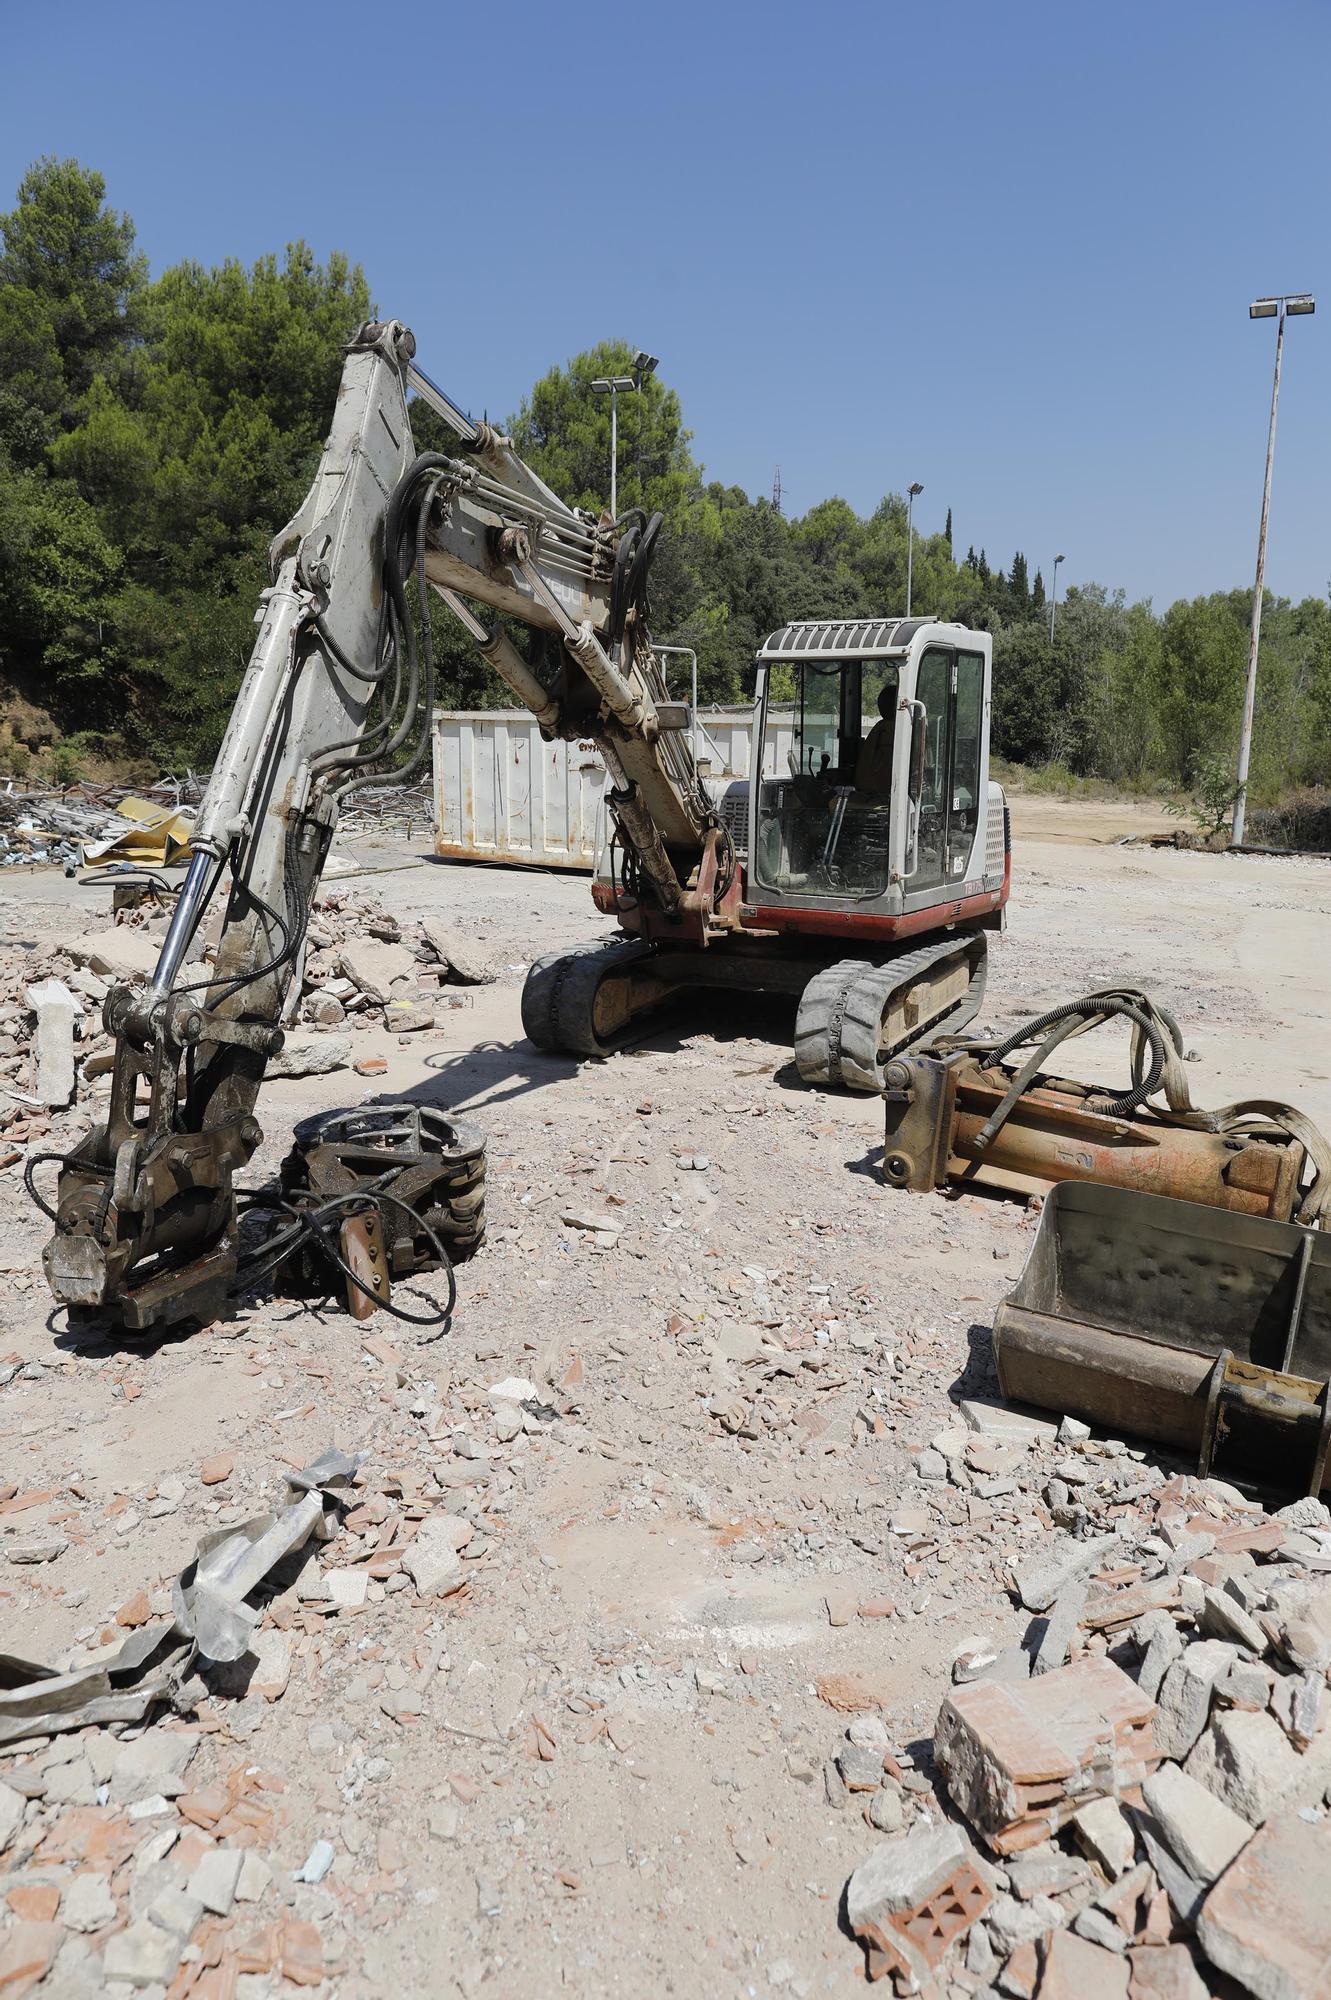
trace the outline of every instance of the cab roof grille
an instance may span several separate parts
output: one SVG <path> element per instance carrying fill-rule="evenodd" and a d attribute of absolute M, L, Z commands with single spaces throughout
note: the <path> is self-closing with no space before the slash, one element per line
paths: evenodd
<path fill-rule="evenodd" d="M 758 658 L 803 659 L 862 657 L 904 652 L 920 628 L 937 622 L 928 618 L 846 621 L 810 620 L 790 624 L 769 635 L 759 650 Z"/>

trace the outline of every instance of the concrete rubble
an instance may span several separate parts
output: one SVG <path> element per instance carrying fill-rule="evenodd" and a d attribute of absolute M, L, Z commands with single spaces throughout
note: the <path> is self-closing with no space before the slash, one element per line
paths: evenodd
<path fill-rule="evenodd" d="M 112 1041 L 104 1029 L 101 1007 L 113 985 L 144 985 L 155 967 L 170 917 L 170 894 L 150 887 L 129 892 L 113 919 L 69 935 L 53 946 L 17 954 L 0 939 L 0 1168 L 23 1165 L 29 1147 L 70 1142 L 105 1105 L 110 1088 Z M 477 943 L 431 916 L 404 921 L 387 913 L 371 893 L 325 886 L 312 915 L 299 985 L 293 992 L 283 1046 L 267 1063 L 269 1081 L 350 1072 L 373 1074 L 378 1057 L 361 1062 L 358 1031 L 379 1027 L 402 1039 L 443 1028 L 495 974 L 492 961 Z M 217 928 L 215 911 L 204 927 L 203 965 L 211 963 Z"/>
<path fill-rule="evenodd" d="M 1071 1589 L 1081 1610 L 1054 1666 L 1036 1674 L 1049 1622 L 1033 1619 L 1025 1646 L 1027 1680 L 994 1655 L 983 1678 L 959 1676 L 935 1723 L 931 1760 L 941 1807 L 959 1813 L 985 1859 L 972 1861 L 991 1896 L 947 1941 L 965 1993 L 983 1996 L 1207 1996 L 1222 1973 L 1262 2000 L 1311 2000 L 1331 1985 L 1331 1705 L 1326 1686 L 1331 1657 L 1323 1639 L 1331 1609 L 1331 1514 L 1320 1501 L 1298 1501 L 1274 1517 L 1221 1481 L 1161 1477 L 1097 1494 L 1070 1461 L 1052 1470 L 1049 1486 L 1081 1493 L 1076 1531 L 1012 1567 L 1009 1580 L 1016 1601 L 1046 1613 Z M 848 1922 L 869 1951 L 870 1978 L 892 1970 L 901 1992 L 957 1990 L 943 1986 L 885 1956 L 878 1935 L 915 1871 L 938 1892 L 943 1850 L 961 1859 L 957 1827 L 920 1821 L 893 1846 L 872 1850 L 847 1887 Z M 1092 1457 L 1102 1449 L 1086 1437 L 1078 1447 Z M 1113 1535 L 1095 1533 L 1112 1516 Z"/>
<path fill-rule="evenodd" d="M 152 1642 L 184 1558 L 296 1503 L 283 1485 L 332 1438 L 369 1454 L 348 1481 L 336 1536 L 277 1566 L 246 1601 L 257 1616 L 239 1658 L 195 1670 L 146 1712 L 17 1736 L 0 1749 L 0 2000 L 271 2000 L 569 1993 L 802 2000 L 913 1985 L 921 2000 L 1214 2000 L 1328 1990 L 1320 1911 L 1294 1887 L 1325 1882 L 1331 1519 L 1320 1501 L 1268 1506 L 1137 1445 L 998 1402 L 985 1330 L 1031 1239 L 1032 1214 L 964 1194 L 899 1198 L 870 1171 L 882 1107 L 791 1087 L 785 1017 L 766 1020 L 750 995 L 703 1030 L 583 1067 L 537 1053 L 522 1039 L 518 995 L 530 955 L 589 935 L 586 882 L 451 869 L 445 892 L 421 869 L 339 889 L 321 909 L 291 1034 L 350 1044 L 352 1070 L 273 1081 L 253 1182 L 277 1173 L 295 1118 L 385 1092 L 466 1109 L 490 1133 L 490 1234 L 459 1277 L 460 1309 L 446 1341 L 261 1295 L 188 1339 L 76 1340 L 52 1314 L 37 1260 L 48 1226 L 8 1173 L 0 1377 L 0 1645 L 73 1675 Z M 52 918 L 23 907 L 0 965 L 16 1011 L 43 977 L 76 995 L 77 1100 L 67 1111 L 0 1097 L 42 1151 L 73 1137 L 105 1083 L 88 1071 L 105 974 L 62 947 L 89 937 L 99 966 L 125 937 L 150 964 L 165 912 L 144 904 L 117 923 L 89 897 Z M 1069 990 L 1069 951 L 1015 929 L 994 954 L 993 1005 L 1021 1018 Z M 1076 985 L 1147 968 L 1103 962 L 1101 897 L 1069 893 L 1102 849 L 1048 850 L 1047 921 L 1093 921 Z M 1037 1777 L 982 1720 L 995 1695 L 1004 1716 L 1052 1716 L 1064 1769 Z M 409 948 L 413 970 L 373 1002 L 336 965 L 356 943 Z M 427 901 L 498 977 L 466 989 L 423 949 Z M 936 1745 L 944 1705 L 965 1717 L 981 1782 L 954 1796 Z M 1263 1017 L 1200 966 L 1208 1032 L 1253 1037 Z M 1024 1775 L 1053 1796 L 1023 1801 L 1028 1844 L 1003 1853 L 1001 1795 Z M 31 1096 L 31 1022 L 8 1084 Z M 1179 993 L 1200 975 L 1179 932 Z M 1278 879 L 1282 899 L 1306 895 L 1293 866 Z M 445 1028 L 405 1028 L 418 1004 Z"/>

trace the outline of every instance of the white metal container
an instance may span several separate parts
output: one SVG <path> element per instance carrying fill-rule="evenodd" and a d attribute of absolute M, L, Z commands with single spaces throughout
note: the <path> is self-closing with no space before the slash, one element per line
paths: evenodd
<path fill-rule="evenodd" d="M 433 763 L 437 855 L 450 858 L 590 870 L 594 867 L 606 772 L 590 740 L 544 742 L 534 720 L 525 710 L 435 711 Z M 750 776 L 752 708 L 748 706 L 700 711 L 697 720 L 697 756 L 703 778 L 717 794 L 732 780 Z M 776 770 L 790 747 L 791 721 L 769 713 L 768 774 Z"/>

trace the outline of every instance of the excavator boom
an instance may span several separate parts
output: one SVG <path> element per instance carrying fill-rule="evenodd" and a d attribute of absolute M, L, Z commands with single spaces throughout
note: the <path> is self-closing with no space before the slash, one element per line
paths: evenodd
<path fill-rule="evenodd" d="M 593 736 L 614 779 L 610 797 L 634 894 L 699 943 L 723 919 L 708 893 L 723 840 L 645 628 L 646 582 L 659 521 L 619 524 L 569 508 L 524 464 L 506 437 L 460 412 L 414 365 L 414 338 L 399 321 L 366 324 L 348 346 L 329 438 L 308 495 L 271 548 L 272 582 L 257 611 L 259 631 L 192 834 L 193 859 L 147 993 L 118 987 L 104 1005 L 116 1049 L 109 1111 L 63 1163 L 45 1266 L 55 1296 L 77 1312 L 111 1314 L 132 1329 L 219 1313 L 237 1267 L 235 1179 L 262 1140 L 253 1108 L 299 966 L 311 906 L 344 798 L 366 782 L 410 781 L 428 756 L 433 680 L 427 590 L 435 589 L 549 736 Z M 458 454 L 414 453 L 407 400 L 412 387 L 451 424 Z M 543 675 L 525 660 L 502 623 L 485 612 L 525 623 L 557 667 Z M 227 898 L 214 964 L 198 956 L 205 912 L 218 894 Z"/>

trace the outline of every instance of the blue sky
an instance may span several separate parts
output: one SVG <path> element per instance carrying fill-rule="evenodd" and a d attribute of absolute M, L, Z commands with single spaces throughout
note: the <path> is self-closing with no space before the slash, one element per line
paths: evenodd
<path fill-rule="evenodd" d="M 839 492 L 861 511 L 918 478 L 917 522 L 936 529 L 951 505 L 958 548 L 983 544 L 995 563 L 1023 547 L 1034 570 L 1065 550 L 1064 581 L 1096 580 L 1157 601 L 1252 582 L 1274 333 L 1245 312 L 1255 294 L 1305 288 L 1323 294 L 1318 317 L 1292 322 L 1287 341 L 1267 583 L 1283 595 L 1324 594 L 1331 571 L 1331 303 L 1325 115 L 1331 19 L 1325 0 L 1113 0 L 1113 4 L 730 4 L 571 8 L 514 0 L 490 7 L 230 4 L 225 8 L 64 0 L 6 11 L 0 91 L 0 205 L 38 154 L 72 154 L 106 174 L 112 203 L 130 211 L 155 271 L 178 259 L 252 258 L 297 236 L 363 261 L 378 306 L 414 325 L 423 366 L 464 406 L 506 414 L 547 366 L 608 335 L 659 353 L 709 475 L 766 493 L 779 463 L 788 513 Z"/>

